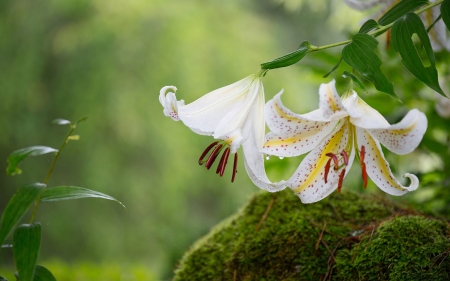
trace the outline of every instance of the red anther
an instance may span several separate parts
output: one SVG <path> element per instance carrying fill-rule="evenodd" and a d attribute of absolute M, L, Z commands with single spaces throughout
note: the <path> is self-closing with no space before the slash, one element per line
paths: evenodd
<path fill-rule="evenodd" d="M 368 181 L 366 167 L 365 163 L 362 163 L 362 167 L 361 165 L 362 171 L 362 176 L 364 184 L 363 186 L 365 190 L 366 186 L 367 188 Z"/>
<path fill-rule="evenodd" d="M 212 165 L 217 157 L 223 145 L 224 144 L 218 144 L 210 155 L 206 162 L 205 167 L 209 170 Z"/>
<path fill-rule="evenodd" d="M 325 183 L 327 183 L 327 179 L 329 171 L 331 164 L 331 159 L 332 161 L 331 157 L 326 164 L 325 168 L 324 179 Z"/>
<path fill-rule="evenodd" d="M 234 160 L 233 169 L 231 182 L 234 182 L 235 176 L 237 172 L 238 155 L 237 153 L 236 153 L 235 152 Z"/>
<path fill-rule="evenodd" d="M 344 149 L 340 154 L 343 158 L 343 160 L 346 167 L 348 164 L 348 155 L 346 151 Z"/>
<path fill-rule="evenodd" d="M 338 193 L 340 193 L 342 187 L 343 181 L 345 174 L 345 167 L 340 174 L 339 177 L 338 186 L 337 190 L 338 188 Z"/>
<path fill-rule="evenodd" d="M 338 159 L 336 155 L 332 153 L 327 153 L 326 156 L 331 157 L 333 159 L 334 163 L 334 170 L 337 171 L 339 167 L 339 164 Z"/>
<path fill-rule="evenodd" d="M 220 171 L 220 176 L 223 176 L 227 163 L 230 151 L 230 149 L 231 148 L 227 147 L 222 156 L 221 161 L 222 165 Z"/>
<path fill-rule="evenodd" d="M 202 165 L 203 164 L 203 160 L 206 155 L 211 149 L 213 147 L 218 143 L 218 141 L 214 141 L 216 142 L 211 143 L 204 151 L 201 155 L 198 161 L 199 165 Z"/>
<path fill-rule="evenodd" d="M 390 28 L 387 32 L 386 39 L 386 51 L 389 51 L 390 47 L 391 37 L 391 32 Z"/>
<path fill-rule="evenodd" d="M 362 146 L 360 152 L 360 158 L 361 164 L 363 164 L 365 157 L 365 146 Z"/>

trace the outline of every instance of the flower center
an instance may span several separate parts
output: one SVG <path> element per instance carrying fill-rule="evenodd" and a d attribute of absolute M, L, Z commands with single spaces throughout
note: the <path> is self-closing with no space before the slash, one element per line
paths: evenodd
<path fill-rule="evenodd" d="M 208 146 L 201 155 L 198 161 L 198 164 L 201 165 L 205 164 L 205 167 L 209 170 L 223 149 L 225 149 L 221 157 L 218 165 L 216 170 L 216 174 L 218 174 L 222 177 L 224 173 L 228 160 L 230 152 L 230 143 L 223 141 L 215 141 Z M 235 176 L 237 172 L 238 154 L 234 152 L 234 161 L 231 182 L 234 182 Z M 212 149 L 212 151 L 206 159 L 206 156 Z"/>
<path fill-rule="evenodd" d="M 337 155 L 333 153 L 327 153 L 326 156 L 330 157 L 325 166 L 324 179 L 325 183 L 327 183 L 329 171 L 331 167 L 331 162 L 333 161 L 334 170 L 337 171 L 342 168 L 343 168 L 339 175 L 338 186 L 338 193 L 340 193 L 347 166 L 348 166 L 348 154 L 346 150 L 342 150 L 339 155 Z M 343 162 L 340 166 L 339 162 L 341 161 Z"/>

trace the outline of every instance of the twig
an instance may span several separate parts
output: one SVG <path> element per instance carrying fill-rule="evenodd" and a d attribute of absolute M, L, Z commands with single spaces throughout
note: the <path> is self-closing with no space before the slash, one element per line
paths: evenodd
<path fill-rule="evenodd" d="M 275 197 L 272 197 L 272 198 L 267 207 L 265 212 L 262 217 L 255 230 L 255 232 L 259 232 L 258 231 L 260 228 L 262 224 L 265 220 L 266 219 L 273 204 L 275 199 Z"/>
<path fill-rule="evenodd" d="M 317 240 L 314 250 L 315 253 L 318 250 L 319 244 L 322 240 L 323 234 L 326 228 L 326 222 L 325 220 L 323 228 L 320 234 L 318 241 Z"/>

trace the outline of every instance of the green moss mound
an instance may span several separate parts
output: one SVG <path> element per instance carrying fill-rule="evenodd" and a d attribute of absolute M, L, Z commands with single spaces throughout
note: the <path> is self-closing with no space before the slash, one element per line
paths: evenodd
<path fill-rule="evenodd" d="M 384 198 L 372 196 L 364 196 L 351 193 L 335 194 L 315 204 L 303 205 L 292 192 L 284 191 L 279 193 L 260 193 L 254 196 L 242 210 L 216 227 L 206 236 L 197 242 L 184 256 L 175 272 L 175 280 L 450 280 L 450 228 L 447 222 L 427 217 L 397 205 Z"/>

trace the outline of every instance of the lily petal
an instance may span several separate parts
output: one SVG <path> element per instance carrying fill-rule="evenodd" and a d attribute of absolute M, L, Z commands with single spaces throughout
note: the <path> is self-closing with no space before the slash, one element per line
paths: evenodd
<path fill-rule="evenodd" d="M 302 115 L 304 118 L 317 121 L 329 121 L 338 120 L 348 115 L 340 97 L 337 92 L 335 86 L 335 80 L 333 80 L 326 84 L 321 84 L 319 90 L 319 111 L 313 111 L 309 113 Z M 321 111 L 321 115 L 316 114 Z"/>
<path fill-rule="evenodd" d="M 179 111 L 178 114 L 183 123 L 197 133 L 205 135 L 213 135 L 216 128 L 225 116 L 234 108 L 239 107 L 248 94 L 248 88 L 252 83 L 255 78 L 255 75 L 251 75 L 243 79 L 230 85 L 220 88 L 209 93 L 189 104 L 179 107 Z"/>
<path fill-rule="evenodd" d="M 394 153 L 402 155 L 412 152 L 420 143 L 427 128 L 427 119 L 425 115 L 417 109 L 413 109 L 398 123 L 391 126 L 387 129 L 377 130 L 369 130 L 370 134 L 383 144 L 387 148 Z"/>
<path fill-rule="evenodd" d="M 355 126 L 367 129 L 381 129 L 388 128 L 390 125 L 384 117 L 377 111 L 371 107 L 364 101 L 359 97 L 355 91 L 352 91 L 352 94 L 346 97 L 343 101 L 343 103 L 350 116 L 350 120 Z"/>
<path fill-rule="evenodd" d="M 367 130 L 356 128 L 357 132 L 357 139 L 359 151 L 364 145 L 365 149 L 365 157 L 364 162 L 366 166 L 366 171 L 368 175 L 377 186 L 386 193 L 397 196 L 403 195 L 409 191 L 417 189 L 419 182 L 416 176 L 412 174 L 403 175 L 411 180 L 410 186 L 404 186 L 400 184 L 391 172 L 389 163 L 386 160 L 381 149 L 379 142 L 374 138 L 370 134 Z"/>
<path fill-rule="evenodd" d="M 173 120 L 178 121 L 180 120 L 178 113 L 178 107 L 184 105 L 184 101 L 182 100 L 181 100 L 177 102 L 176 97 L 174 92 L 175 92 L 178 89 L 174 86 L 164 86 L 160 91 L 160 93 L 159 100 L 163 107 L 163 113 L 167 116 L 172 118 Z M 166 93 L 169 89 L 175 91 L 173 92 Z"/>
<path fill-rule="evenodd" d="M 337 188 L 341 169 L 336 170 L 333 168 L 329 169 L 326 184 L 324 176 L 326 164 L 330 158 L 325 154 L 330 153 L 338 155 L 341 151 L 345 149 L 349 140 L 349 127 L 347 122 L 341 122 L 335 130 L 331 133 L 313 150 L 306 156 L 291 178 L 287 181 L 287 185 L 297 194 L 303 203 L 311 203 L 316 202 L 324 198 L 333 192 Z M 353 162 L 355 154 L 352 150 L 348 160 L 348 167 L 350 167 Z M 347 168 L 346 173 L 351 169 Z"/>
<path fill-rule="evenodd" d="M 304 117 L 299 114 L 295 114 L 284 106 L 281 100 L 282 91 L 266 104 L 265 109 L 266 122 L 271 130 L 266 136 L 266 142 L 263 147 L 262 152 L 267 154 L 286 157 L 301 155 L 311 150 L 327 135 L 333 130 L 338 121 L 328 122 L 315 121 Z M 321 116 L 321 111 L 317 110 L 317 114 Z"/>

